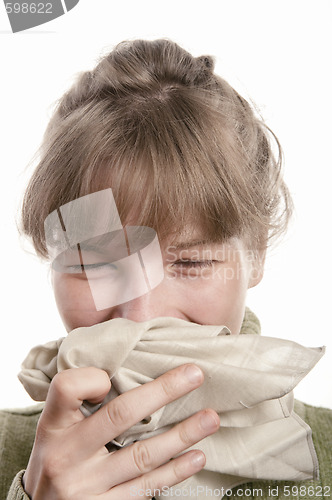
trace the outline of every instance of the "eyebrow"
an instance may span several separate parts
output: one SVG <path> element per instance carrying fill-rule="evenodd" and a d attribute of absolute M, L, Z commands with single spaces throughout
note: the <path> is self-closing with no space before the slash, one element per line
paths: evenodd
<path fill-rule="evenodd" d="M 188 249 L 193 247 L 204 246 L 219 243 L 214 240 L 210 239 L 197 239 L 197 240 L 178 242 L 174 242 L 169 246 L 175 248 L 175 250 Z"/>

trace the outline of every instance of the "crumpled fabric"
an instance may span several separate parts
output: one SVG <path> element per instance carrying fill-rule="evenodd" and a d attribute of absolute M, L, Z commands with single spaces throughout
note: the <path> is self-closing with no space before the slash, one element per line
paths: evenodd
<path fill-rule="evenodd" d="M 112 387 L 103 404 L 120 394 L 152 380 L 169 370 L 185 363 L 195 363 L 204 371 L 205 379 L 201 387 L 160 409 L 132 427 L 111 442 L 113 449 L 129 445 L 137 440 L 144 439 L 162 432 L 201 409 L 208 407 L 216 410 L 220 417 L 220 428 L 215 434 L 204 439 L 192 448 L 202 450 L 206 456 L 206 464 L 203 470 L 180 484 L 177 488 L 182 488 L 183 494 L 199 500 L 206 499 L 206 488 L 219 489 L 222 497 L 227 490 L 245 482 L 261 479 L 299 481 L 318 477 L 318 463 L 312 439 L 310 427 L 293 411 L 293 389 L 318 361 L 324 353 L 324 347 L 308 348 L 289 340 L 255 335 L 231 335 L 225 326 L 197 325 L 177 318 L 158 318 L 138 323 L 120 317 L 94 326 L 75 329 L 66 337 L 32 349 L 23 363 L 19 378 L 32 398 L 38 401 L 44 401 L 53 377 L 57 372 L 74 367 L 93 366 L 105 370 L 112 380 Z M 86 416 L 97 410 L 101 405 L 93 406 L 86 402 L 81 409 Z M 171 496 L 171 490 L 166 491 L 154 496 L 157 500 Z"/>

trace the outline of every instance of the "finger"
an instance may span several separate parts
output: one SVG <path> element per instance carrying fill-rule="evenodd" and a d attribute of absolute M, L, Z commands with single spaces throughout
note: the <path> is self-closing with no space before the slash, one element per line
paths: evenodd
<path fill-rule="evenodd" d="M 85 443 L 88 449 L 96 451 L 120 434 L 170 402 L 175 400 L 195 389 L 202 384 L 204 377 L 202 371 L 196 366 L 192 364 L 186 364 L 169 371 L 164 374 L 153 381 L 131 390 L 119 396 L 103 407 L 93 415 L 80 423 L 81 429 L 85 436 Z"/>
<path fill-rule="evenodd" d="M 137 498 L 150 499 L 154 496 L 164 493 L 168 496 L 170 496 L 169 488 L 183 481 L 201 470 L 204 466 L 206 462 L 205 456 L 203 452 L 195 450 L 186 453 L 149 473 L 142 476 L 136 479 L 120 485 L 114 488 L 100 498 L 103 500 L 128 500 L 128 498 Z M 181 498 L 178 494 L 176 498 Z"/>
<path fill-rule="evenodd" d="M 177 425 L 170 430 L 157 436 L 137 442 L 130 446 L 122 449 L 107 457 L 107 462 L 104 466 L 104 477 L 110 476 L 107 471 L 112 470 L 113 477 L 116 477 L 116 482 L 110 480 L 109 488 L 147 473 L 167 462 L 172 458 L 218 430 L 220 425 L 220 421 L 218 415 L 211 409 L 201 411 Z"/>
<path fill-rule="evenodd" d="M 82 404 L 83 400 L 88 400 L 96 403 L 101 402 L 109 391 L 111 386 L 109 377 L 105 371 L 91 367 L 79 368 L 65 370 L 59 373 L 53 378 L 48 394 L 45 407 L 41 419 L 41 423 L 53 429 L 65 428 L 84 419 L 79 409 Z"/>

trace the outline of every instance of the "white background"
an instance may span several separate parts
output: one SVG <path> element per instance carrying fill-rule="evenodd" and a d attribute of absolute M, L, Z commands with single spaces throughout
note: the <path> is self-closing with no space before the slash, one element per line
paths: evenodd
<path fill-rule="evenodd" d="M 25 183 L 32 169 L 25 170 L 38 148 L 54 102 L 70 84 L 74 75 L 93 66 L 99 55 L 123 39 L 169 37 L 196 55 L 211 54 L 217 56 L 217 71 L 246 96 L 250 96 L 260 108 L 268 124 L 279 137 L 285 153 L 285 176 L 295 201 L 296 211 L 292 226 L 286 238 L 268 257 L 265 277 L 262 283 L 248 295 L 248 303 L 261 319 L 264 334 L 291 339 L 308 346 L 328 345 L 326 355 L 295 391 L 296 396 L 308 403 L 332 407 L 331 268 L 331 93 L 332 3 L 328 0 L 305 1 L 301 0 L 198 0 L 138 1 L 83 0 L 67 14 L 45 25 L 12 35 L 3 3 L 0 4 L 1 103 L 1 254 L 1 350 L 0 355 L 1 407 L 21 406 L 32 403 L 15 377 L 21 362 L 31 347 L 65 335 L 65 331 L 57 314 L 46 267 L 24 250 L 17 234 L 15 219 Z"/>

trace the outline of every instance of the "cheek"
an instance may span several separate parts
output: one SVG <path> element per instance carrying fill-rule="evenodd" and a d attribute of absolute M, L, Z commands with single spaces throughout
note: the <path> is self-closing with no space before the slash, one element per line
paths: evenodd
<path fill-rule="evenodd" d="M 248 286 L 248 282 L 246 273 L 236 273 L 230 266 L 226 271 L 220 272 L 209 278 L 201 278 L 188 283 L 183 287 L 182 292 L 178 292 L 179 304 L 182 304 L 182 311 L 189 317 L 191 321 L 201 324 L 220 325 L 225 325 L 231 330 L 232 334 L 239 334 L 243 319 L 245 308 L 246 294 Z"/>
<path fill-rule="evenodd" d="M 90 326 L 104 321 L 108 318 L 109 310 L 97 311 L 93 300 L 87 280 L 79 279 L 69 275 L 59 273 L 54 270 L 52 278 L 55 300 L 61 317 L 67 331 L 80 327 Z"/>
<path fill-rule="evenodd" d="M 68 310 L 85 309 L 93 302 L 87 281 L 75 278 L 72 275 L 54 272 L 52 278 L 54 293 L 58 307 L 62 310 Z"/>

